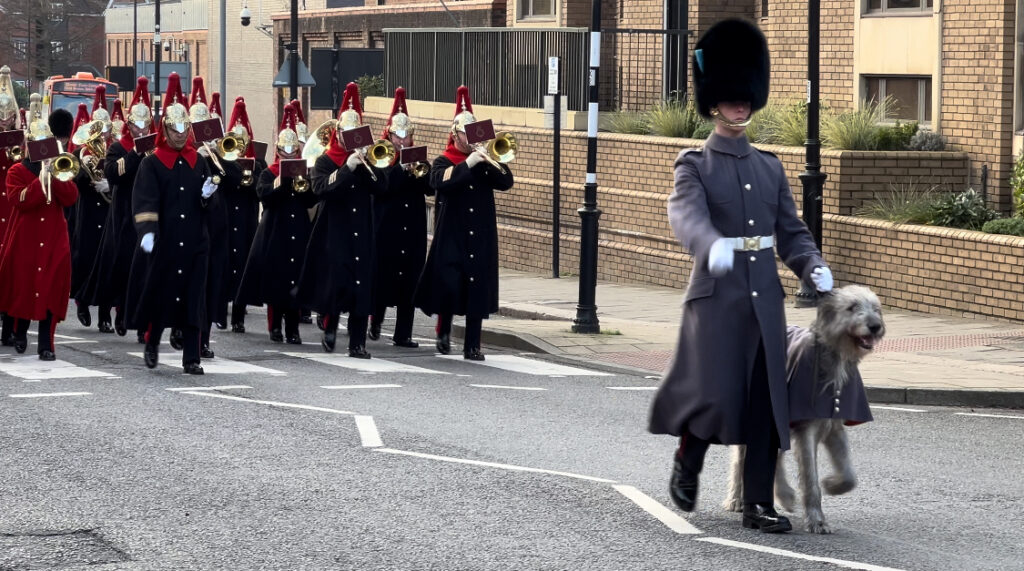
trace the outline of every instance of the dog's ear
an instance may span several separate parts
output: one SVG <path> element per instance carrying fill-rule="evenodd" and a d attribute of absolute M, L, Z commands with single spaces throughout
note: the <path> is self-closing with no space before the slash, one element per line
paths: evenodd
<path fill-rule="evenodd" d="M 817 312 L 817 321 L 822 324 L 828 323 L 835 319 L 836 315 L 836 299 L 834 294 L 831 292 L 818 293 L 819 296 Z"/>

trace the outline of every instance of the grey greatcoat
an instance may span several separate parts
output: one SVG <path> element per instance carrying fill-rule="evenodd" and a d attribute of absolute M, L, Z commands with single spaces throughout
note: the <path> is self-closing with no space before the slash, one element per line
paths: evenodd
<path fill-rule="evenodd" d="M 669 220 L 677 238 L 693 257 L 694 264 L 684 302 L 677 349 L 652 405 L 649 428 L 652 433 L 680 435 L 686 432 L 717 444 L 745 444 L 745 422 L 750 381 L 759 345 L 763 343 L 774 419 L 782 448 L 789 449 L 789 419 L 786 374 L 786 326 L 783 301 L 785 296 L 777 270 L 774 250 L 736 251 L 733 269 L 721 277 L 713 277 L 707 268 L 710 247 L 720 237 L 775 236 L 777 253 L 788 267 L 809 284 L 812 269 L 826 265 L 808 229 L 797 216 L 794 200 L 780 161 L 773 154 L 753 148 L 745 137 L 729 138 L 711 134 L 702 150 L 683 150 L 675 162 L 675 189 L 668 202 Z"/>

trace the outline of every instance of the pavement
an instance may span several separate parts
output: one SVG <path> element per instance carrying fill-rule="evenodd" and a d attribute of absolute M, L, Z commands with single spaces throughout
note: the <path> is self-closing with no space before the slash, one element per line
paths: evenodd
<path fill-rule="evenodd" d="M 500 270 L 500 313 L 484 322 L 483 344 L 544 353 L 563 361 L 600 367 L 619 372 L 659 376 L 667 369 L 677 337 L 684 289 L 605 283 L 597 284 L 596 299 L 601 334 L 576 334 L 571 331 L 580 287 L 576 277 L 557 278 L 504 269 Z M 960 318 L 885 309 L 887 335 L 860 366 L 871 402 L 945 406 L 1024 408 L 1024 324 L 974 318 Z M 806 326 L 813 320 L 815 309 L 795 308 L 790 298 L 786 306 L 787 323 Z M 458 326 L 452 334 L 461 335 Z"/>

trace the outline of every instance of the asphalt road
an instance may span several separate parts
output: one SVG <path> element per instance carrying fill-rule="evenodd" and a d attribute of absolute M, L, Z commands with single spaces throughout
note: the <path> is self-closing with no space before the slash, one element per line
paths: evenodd
<path fill-rule="evenodd" d="M 823 506 L 835 535 L 766 535 L 740 528 L 738 515 L 722 511 L 728 450 L 713 447 L 704 470 L 699 511 L 684 515 L 673 506 L 666 491 L 674 440 L 645 432 L 647 410 L 657 379 L 609 373 L 596 364 L 567 369 L 540 356 L 490 350 L 485 364 L 473 363 L 436 356 L 429 341 L 417 350 L 397 349 L 382 341 L 369 343 L 375 358 L 367 362 L 321 352 L 314 326 L 303 326 L 304 347 L 272 344 L 259 329 L 261 315 L 250 315 L 247 335 L 214 332 L 216 359 L 205 361 L 206 376 L 182 375 L 179 355 L 165 345 L 158 370 L 146 370 L 133 334 L 121 339 L 66 322 L 59 327 L 58 366 L 50 370 L 30 352 L 15 358 L 10 347 L 0 350 L 0 569 L 380 569 L 1024 569 L 1024 462 L 1021 445 L 1024 411 L 875 407 L 876 421 L 849 431 L 861 485 L 847 496 L 825 498 Z M 430 335 L 426 321 L 418 326 L 419 335 Z"/>

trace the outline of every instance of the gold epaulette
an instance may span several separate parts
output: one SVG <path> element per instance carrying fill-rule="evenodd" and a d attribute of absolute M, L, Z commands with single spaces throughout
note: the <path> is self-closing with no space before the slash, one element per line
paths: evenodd
<path fill-rule="evenodd" d="M 451 179 L 455 166 L 451 166 L 444 170 L 443 181 L 445 182 L 449 181 Z"/>
<path fill-rule="evenodd" d="M 118 172 L 119 176 L 124 176 L 126 173 L 126 169 L 125 160 L 122 156 L 117 162 Z"/>
<path fill-rule="evenodd" d="M 335 170 L 331 175 L 328 180 L 329 184 L 332 185 L 336 183 L 337 177 L 339 170 Z"/>
<path fill-rule="evenodd" d="M 274 179 L 273 189 L 274 188 L 275 189 L 279 188 L 281 184 L 281 179 L 279 175 L 278 177 Z"/>
<path fill-rule="evenodd" d="M 158 213 L 154 212 L 140 212 L 134 216 L 135 223 L 152 222 L 158 222 Z"/>

